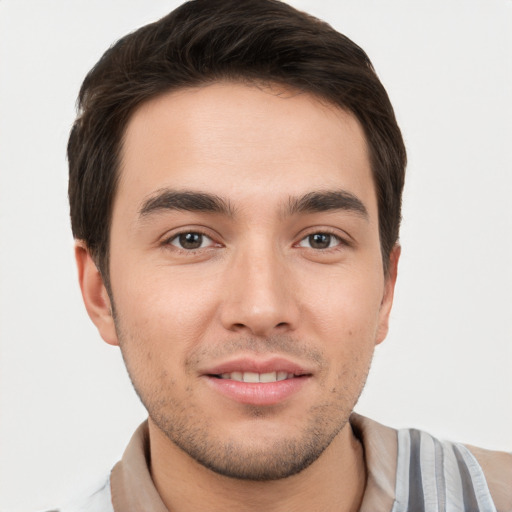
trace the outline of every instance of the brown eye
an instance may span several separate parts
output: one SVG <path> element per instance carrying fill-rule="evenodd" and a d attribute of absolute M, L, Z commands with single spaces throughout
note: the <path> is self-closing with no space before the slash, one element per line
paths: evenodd
<path fill-rule="evenodd" d="M 193 232 L 185 232 L 187 233 L 182 233 L 174 237 L 169 243 L 181 249 L 190 250 L 194 250 L 202 248 L 208 245 L 212 242 L 210 238 L 205 235 L 201 233 Z"/>
<path fill-rule="evenodd" d="M 337 236 L 327 233 L 314 233 L 307 236 L 299 242 L 299 247 L 305 247 L 319 250 L 328 249 L 334 247 L 340 244 L 340 240 Z"/>

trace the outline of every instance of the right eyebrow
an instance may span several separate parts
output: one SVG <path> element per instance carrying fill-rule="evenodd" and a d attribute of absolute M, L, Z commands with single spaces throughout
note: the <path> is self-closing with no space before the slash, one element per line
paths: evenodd
<path fill-rule="evenodd" d="M 342 210 L 353 213 L 368 221 L 369 214 L 366 208 L 362 201 L 356 196 L 350 192 L 343 190 L 328 190 L 326 191 L 315 191 L 308 193 L 301 197 L 290 197 L 288 207 L 288 215 L 292 215 L 298 213 L 310 213 L 323 212 L 335 210 Z"/>
<path fill-rule="evenodd" d="M 218 196 L 207 193 L 191 191 L 178 191 L 166 188 L 159 190 L 145 201 L 142 205 L 139 211 L 139 217 L 145 217 L 163 211 L 170 210 L 218 213 L 233 217 L 234 211 L 229 202 Z"/>

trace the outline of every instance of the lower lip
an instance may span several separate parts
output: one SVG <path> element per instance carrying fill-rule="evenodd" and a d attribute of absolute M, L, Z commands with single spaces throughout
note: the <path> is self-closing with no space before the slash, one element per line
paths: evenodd
<path fill-rule="evenodd" d="M 206 376 L 209 385 L 225 396 L 240 403 L 245 404 L 262 406 L 267 405 L 274 405 L 284 401 L 299 391 L 310 378 L 309 376 L 304 376 L 268 383 L 249 383 L 236 381 L 228 379 L 222 379 L 210 376 Z"/>

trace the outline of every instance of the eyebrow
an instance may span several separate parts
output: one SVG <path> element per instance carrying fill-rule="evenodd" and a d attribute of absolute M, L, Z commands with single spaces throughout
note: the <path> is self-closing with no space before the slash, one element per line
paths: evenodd
<path fill-rule="evenodd" d="M 161 189 L 144 202 L 138 214 L 142 217 L 163 211 L 170 210 L 216 213 L 233 216 L 234 210 L 227 201 L 220 197 L 212 194 L 192 191 L 177 191 L 169 189 Z"/>
<path fill-rule="evenodd" d="M 191 191 L 178 191 L 170 189 L 161 189 L 144 201 L 139 212 L 140 217 L 144 217 L 167 210 L 215 213 L 234 217 L 235 210 L 228 201 L 219 196 L 210 193 Z M 284 211 L 284 216 L 290 216 L 302 213 L 315 213 L 336 210 L 342 210 L 354 213 L 368 220 L 368 212 L 361 200 L 351 193 L 343 190 L 336 191 L 314 191 L 299 197 L 290 197 L 287 206 Z"/>
<path fill-rule="evenodd" d="M 332 210 L 342 210 L 354 213 L 367 220 L 368 218 L 368 212 L 362 201 L 353 194 L 342 189 L 337 191 L 317 191 L 311 192 L 299 198 L 290 198 L 287 210 L 286 209 L 285 214 L 292 215 L 299 213 L 311 213 L 324 212 Z"/>

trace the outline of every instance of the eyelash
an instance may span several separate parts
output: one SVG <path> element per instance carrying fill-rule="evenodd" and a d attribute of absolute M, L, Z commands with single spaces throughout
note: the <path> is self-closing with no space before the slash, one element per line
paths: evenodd
<path fill-rule="evenodd" d="M 323 230 L 316 230 L 309 233 L 302 237 L 299 241 L 295 246 L 301 247 L 301 243 L 305 241 L 309 238 L 316 235 L 325 235 L 335 239 L 337 243 L 333 247 L 329 247 L 321 249 L 310 247 L 304 247 L 317 252 L 328 252 L 340 250 L 344 248 L 352 246 L 346 239 L 342 237 L 338 234 L 326 229 Z"/>
<path fill-rule="evenodd" d="M 186 230 L 172 235 L 172 236 L 165 239 L 162 245 L 168 248 L 172 245 L 172 249 L 176 250 L 184 254 L 192 255 L 202 250 L 208 249 L 215 246 L 220 246 L 220 244 L 216 243 L 212 237 L 206 233 L 197 229 L 192 230 Z M 203 237 L 202 242 L 203 244 L 205 238 L 209 240 L 211 245 L 204 247 L 200 247 L 193 249 L 189 249 L 185 248 L 173 243 L 175 241 L 179 240 L 180 237 L 186 235 L 198 235 Z"/>
<path fill-rule="evenodd" d="M 177 250 L 185 254 L 192 255 L 199 251 L 213 247 L 220 247 L 221 244 L 216 243 L 212 237 L 200 230 L 187 230 L 175 234 L 168 238 L 166 238 L 163 244 L 165 246 L 172 246 L 174 250 Z M 316 231 L 312 231 L 301 238 L 298 242 L 294 244 L 294 247 L 302 247 L 317 252 L 329 252 L 343 249 L 345 247 L 350 247 L 351 245 L 348 241 L 337 234 L 329 230 L 320 230 Z M 198 235 L 202 237 L 201 244 L 207 239 L 210 240 L 210 245 L 204 247 L 200 247 L 192 249 L 181 247 L 173 242 L 178 241 L 183 235 Z M 330 237 L 329 243 L 334 239 L 337 244 L 331 247 L 322 248 L 306 247 L 301 245 L 302 243 L 315 235 L 324 235 Z"/>

